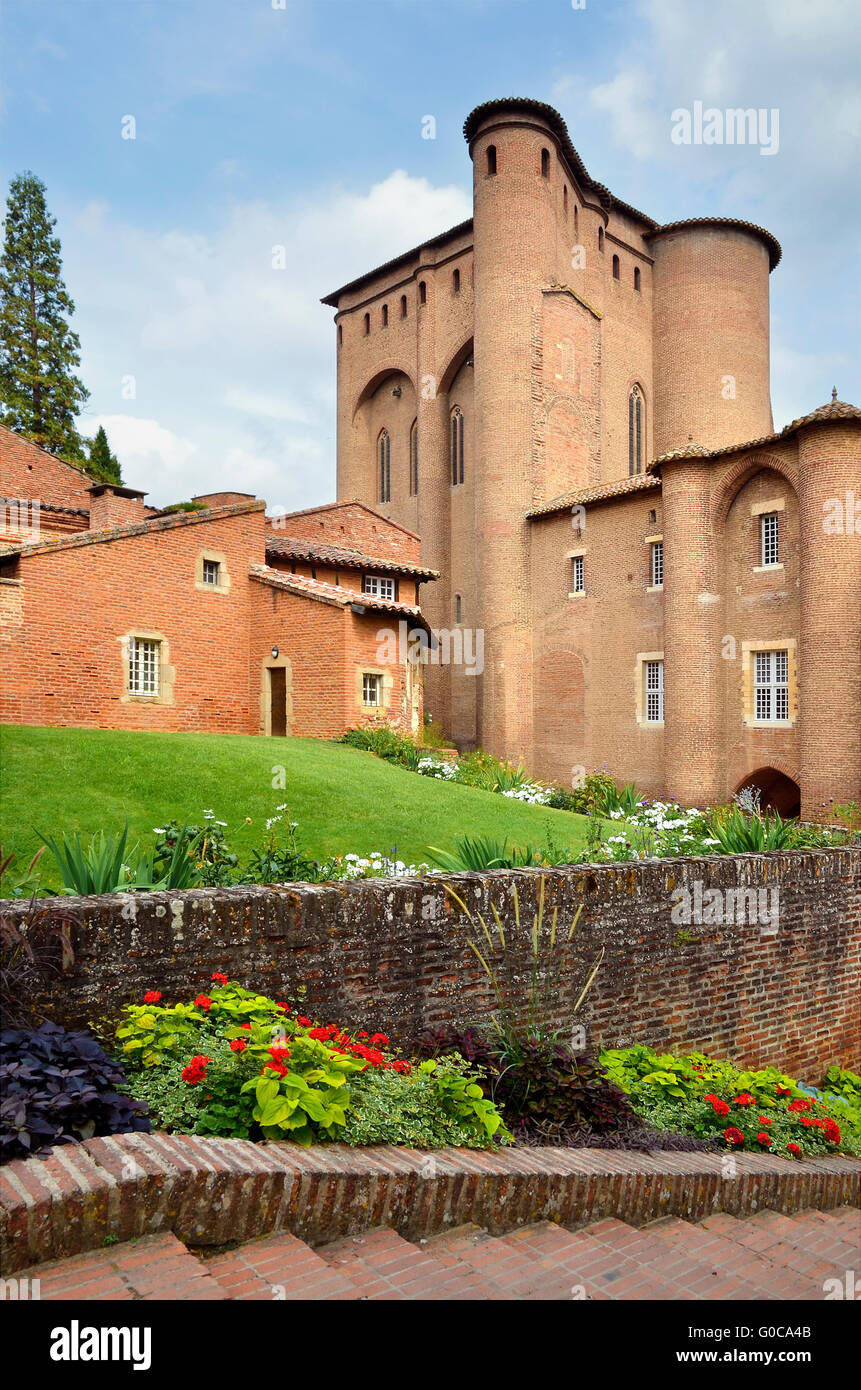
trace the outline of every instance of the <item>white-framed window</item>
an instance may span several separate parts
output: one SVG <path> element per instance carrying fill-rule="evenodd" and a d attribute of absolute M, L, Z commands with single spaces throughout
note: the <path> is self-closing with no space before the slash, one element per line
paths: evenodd
<path fill-rule="evenodd" d="M 362 592 L 394 602 L 396 595 L 395 579 L 391 578 L 367 574 L 363 576 L 362 587 Z"/>
<path fill-rule="evenodd" d="M 645 667 L 645 714 L 647 723 L 664 723 L 664 660 L 649 660 L 644 663 Z"/>
<path fill-rule="evenodd" d="M 784 650 L 754 651 L 754 720 L 759 723 L 787 722 L 789 716 L 789 670 L 788 651 Z"/>
<path fill-rule="evenodd" d="M 657 541 L 652 543 L 651 548 L 651 583 L 652 587 L 662 587 L 664 580 L 664 558 L 663 541 Z"/>
<path fill-rule="evenodd" d="M 761 515 L 761 567 L 777 566 L 780 562 L 779 549 L 779 512 L 774 512 Z"/>
<path fill-rule="evenodd" d="M 581 593 L 585 592 L 585 557 L 581 555 L 572 557 L 571 588 L 571 593 Z"/>
<path fill-rule="evenodd" d="M 381 706 L 382 686 L 382 675 L 371 673 L 362 673 L 362 701 L 365 706 L 377 707 Z"/>
<path fill-rule="evenodd" d="M 160 642 L 156 640 L 129 637 L 128 689 L 131 695 L 159 696 L 160 662 Z"/>
<path fill-rule="evenodd" d="M 204 558 L 202 564 L 202 579 L 204 584 L 218 586 L 220 582 L 221 565 L 218 561 Z"/>

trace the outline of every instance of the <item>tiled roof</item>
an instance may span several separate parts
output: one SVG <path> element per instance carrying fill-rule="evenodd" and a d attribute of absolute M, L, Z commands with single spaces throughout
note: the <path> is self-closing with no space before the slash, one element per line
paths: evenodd
<path fill-rule="evenodd" d="M 556 135 L 567 161 L 582 184 L 596 192 L 605 207 L 616 206 L 632 214 L 652 227 L 658 226 L 654 220 L 613 195 L 608 188 L 591 177 L 570 138 L 566 123 L 558 111 L 550 105 L 531 98 L 511 97 L 487 101 L 479 105 L 467 116 L 463 129 L 464 137 L 470 145 L 480 124 L 497 111 L 513 110 L 534 114 L 545 120 Z"/>
<path fill-rule="evenodd" d="M 265 505 L 261 500 L 198 512 L 174 514 L 99 530 L 89 530 L 22 546 L 15 554 L 24 557 L 50 554 L 58 550 L 114 541 L 211 521 L 263 509 Z M 0 559 L 8 559 L 11 552 L 6 552 Z"/>
<path fill-rule="evenodd" d="M 383 599 L 303 576 L 288 574 L 265 565 L 252 563 L 249 568 L 250 577 L 274 587 L 338 607 L 345 608 L 349 607 L 394 613 L 411 619 L 422 626 L 428 627 L 419 606 Z"/>
<path fill-rule="evenodd" d="M 840 422 L 850 420 L 861 421 L 861 409 L 851 404 L 837 400 L 835 388 L 830 402 L 793 421 L 778 432 L 751 440 L 711 450 L 692 444 L 658 457 L 649 463 L 647 470 L 650 474 L 664 463 L 679 459 L 700 456 L 711 458 L 737 453 L 777 442 L 790 436 L 805 426 Z"/>
<path fill-rule="evenodd" d="M 44 502 L 40 500 L 39 505 L 40 511 L 85 517 L 89 518 L 89 509 L 81 508 L 59 504 Z M 0 497 L 0 505 L 20 504 L 22 499 L 11 497 Z"/>
<path fill-rule="evenodd" d="M 463 222 L 378 266 L 368 271 L 322 298 L 320 302 L 326 305 L 337 308 L 340 296 L 360 287 L 368 281 L 395 268 L 416 257 L 423 249 L 444 244 L 447 240 L 472 231 L 474 220 L 468 219 Z"/>
<path fill-rule="evenodd" d="M 347 567 L 406 574 L 419 578 L 434 579 L 439 577 L 439 571 L 404 561 L 372 557 L 351 549 L 292 537 L 274 537 L 267 532 L 266 541 L 266 555 L 305 560 Z"/>
<path fill-rule="evenodd" d="M 644 234 L 647 239 L 672 231 L 699 226 L 721 226 L 741 228 L 754 233 L 764 240 L 768 248 L 769 253 L 770 269 L 774 269 L 781 260 L 782 250 L 780 244 L 772 234 L 760 226 L 743 220 L 717 216 L 709 216 L 678 220 L 667 224 L 655 225 L 652 230 Z"/>
<path fill-rule="evenodd" d="M 641 474 L 568 493 L 531 509 L 525 514 L 531 518 L 569 509 L 574 506 L 599 502 L 639 491 L 652 489 L 660 482 L 656 478 Z"/>

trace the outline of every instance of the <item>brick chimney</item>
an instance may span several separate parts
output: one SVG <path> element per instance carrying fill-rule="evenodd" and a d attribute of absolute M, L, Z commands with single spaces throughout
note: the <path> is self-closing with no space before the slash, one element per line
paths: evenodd
<path fill-rule="evenodd" d="M 90 514 L 89 529 L 98 531 L 147 520 L 147 511 L 144 502 L 145 493 L 119 485 L 101 483 L 88 488 L 90 499 Z"/>

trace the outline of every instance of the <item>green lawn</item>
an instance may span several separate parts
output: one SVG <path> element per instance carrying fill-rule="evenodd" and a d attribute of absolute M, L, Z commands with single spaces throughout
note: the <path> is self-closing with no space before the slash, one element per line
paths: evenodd
<path fill-rule="evenodd" d="M 82 729 L 4 726 L 0 727 L 0 840 L 4 853 L 15 852 L 14 870 L 21 874 L 40 843 L 35 830 L 54 836 L 77 829 L 84 835 L 121 828 L 127 815 L 132 843 L 169 819 L 199 823 L 206 808 L 228 824 L 227 839 L 243 861 L 263 837 L 266 817 L 285 801 L 299 826 L 299 846 L 313 858 L 344 852 L 392 851 L 408 863 L 425 859 L 428 844 L 452 849 L 455 834 L 492 834 L 519 844 L 544 844 L 549 831 L 558 847 L 583 844 L 586 819 L 570 813 L 526 805 L 495 794 L 419 776 L 356 749 L 317 740 L 222 735 L 147 733 Z M 49 853 L 41 861 L 43 885 L 60 887 Z M 286 787 L 272 787 L 277 764 L 286 768 Z"/>

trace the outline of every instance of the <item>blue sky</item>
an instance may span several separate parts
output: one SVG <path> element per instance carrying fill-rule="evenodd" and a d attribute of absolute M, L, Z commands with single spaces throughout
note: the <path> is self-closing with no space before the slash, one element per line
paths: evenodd
<path fill-rule="evenodd" d="M 334 330 L 320 297 L 351 277 L 470 215 L 471 168 L 461 130 L 465 115 L 482 100 L 514 93 L 548 101 L 561 111 L 590 174 L 660 221 L 710 214 L 737 216 L 767 226 L 784 245 L 784 259 L 772 277 L 772 393 L 777 427 L 827 400 L 835 383 L 842 398 L 860 403 L 858 253 L 861 150 L 861 21 L 857 0 L 586 0 L 583 10 L 564 0 L 291 0 L 278 9 L 271 0 L 5 0 L 0 20 L 1 178 L 29 167 L 44 180 L 63 246 L 65 271 L 83 351 L 82 374 L 93 395 L 80 425 L 88 435 L 104 422 L 128 480 L 159 505 L 217 487 L 239 487 L 289 509 L 332 499 L 335 487 Z M 770 157 L 749 146 L 674 145 L 671 112 L 699 100 L 709 106 L 778 109 L 779 149 Z M 272 270 L 272 246 L 286 246 L 286 269 Z M 436 139 L 422 139 L 422 117 L 435 117 Z M 135 140 L 121 138 L 126 116 L 135 117 Z"/>

